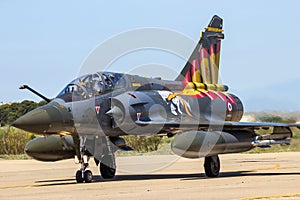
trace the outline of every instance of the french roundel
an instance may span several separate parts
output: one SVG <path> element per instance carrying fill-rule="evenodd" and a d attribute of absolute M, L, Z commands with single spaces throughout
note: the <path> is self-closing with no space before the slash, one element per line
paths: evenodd
<path fill-rule="evenodd" d="M 231 112 L 233 108 L 231 103 L 229 102 L 227 102 L 227 108 L 229 112 Z"/>

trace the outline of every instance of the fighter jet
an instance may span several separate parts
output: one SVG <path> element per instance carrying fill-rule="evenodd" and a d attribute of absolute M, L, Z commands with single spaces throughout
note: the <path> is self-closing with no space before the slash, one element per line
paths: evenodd
<path fill-rule="evenodd" d="M 248 151 L 256 147 L 267 147 L 273 144 L 290 144 L 290 139 L 292 135 L 291 127 L 300 127 L 296 124 L 239 122 L 243 115 L 243 105 L 241 100 L 235 95 L 228 92 L 228 86 L 219 83 L 219 70 L 221 42 L 224 38 L 223 27 L 223 21 L 220 17 L 215 15 L 201 34 L 200 39 L 188 60 L 176 80 L 164 80 L 120 73 L 108 72 L 96 72 L 79 77 L 72 81 L 52 100 L 45 97 L 26 85 L 21 87 L 33 91 L 49 103 L 26 114 L 13 122 L 12 126 L 37 134 L 43 135 L 28 142 L 25 148 L 25 152 L 34 159 L 42 161 L 54 161 L 73 158 L 82 166 L 76 173 L 76 181 L 90 183 L 93 179 L 92 172 L 88 169 L 89 158 L 93 157 L 100 170 L 101 176 L 105 179 L 115 177 L 116 169 L 115 154 L 116 150 L 132 150 L 122 136 L 129 135 L 142 136 L 149 135 L 175 137 L 170 147 L 174 153 L 185 158 L 199 158 L 204 157 L 204 167 L 207 177 L 218 177 L 220 172 L 220 165 L 219 154 L 236 153 Z M 258 134 L 256 130 L 261 129 L 270 129 L 268 134 L 264 135 Z"/>

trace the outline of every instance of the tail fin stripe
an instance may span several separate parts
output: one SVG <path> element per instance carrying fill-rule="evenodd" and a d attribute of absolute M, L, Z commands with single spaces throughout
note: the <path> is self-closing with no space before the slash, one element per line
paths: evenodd
<path fill-rule="evenodd" d="M 185 75 L 183 80 L 182 81 L 182 82 L 184 86 L 188 84 L 190 81 L 191 83 L 191 77 L 190 70 L 188 70 Z"/>
<path fill-rule="evenodd" d="M 210 65 L 211 79 L 212 83 L 216 83 L 218 80 L 218 72 L 217 68 L 218 68 L 216 65 L 216 61 L 215 46 L 216 48 L 215 44 L 211 44 L 209 48 L 210 59 L 209 62 L 210 60 Z"/>
<path fill-rule="evenodd" d="M 211 83 L 210 71 L 209 66 L 209 56 L 208 52 L 206 48 L 202 48 L 200 51 L 200 66 L 202 74 L 201 74 L 204 81 L 204 83 Z"/>
<path fill-rule="evenodd" d="M 198 59 L 196 59 L 192 61 L 191 71 L 192 77 L 192 82 L 200 82 L 200 74 L 199 67 L 199 63 Z"/>

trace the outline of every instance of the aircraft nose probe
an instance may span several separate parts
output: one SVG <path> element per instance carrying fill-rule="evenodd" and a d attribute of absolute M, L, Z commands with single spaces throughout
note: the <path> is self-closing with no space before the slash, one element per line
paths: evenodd
<path fill-rule="evenodd" d="M 24 90 L 22 89 L 27 89 L 38 96 L 45 100 L 48 104 L 51 100 L 38 92 L 27 85 L 22 85 L 18 88 L 20 89 Z"/>

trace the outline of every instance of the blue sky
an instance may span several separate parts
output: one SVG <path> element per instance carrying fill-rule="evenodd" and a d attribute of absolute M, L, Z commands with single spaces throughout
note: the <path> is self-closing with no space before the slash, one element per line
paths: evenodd
<path fill-rule="evenodd" d="M 1 87 L 0 102 L 21 101 L 25 99 L 39 101 L 39 98 L 28 92 L 18 90 L 19 85 L 27 84 L 41 92 L 46 96 L 53 97 L 69 82 L 76 77 L 82 64 L 92 50 L 107 39 L 122 32 L 145 27 L 155 27 L 169 29 L 179 32 L 196 41 L 199 39 L 199 33 L 207 24 L 213 15 L 217 14 L 224 19 L 224 27 L 225 39 L 222 44 L 221 61 L 221 75 L 223 83 L 230 86 L 230 91 L 236 94 L 242 99 L 247 111 L 270 110 L 300 111 L 299 93 L 300 69 L 300 49 L 299 24 L 300 14 L 298 1 L 237 1 L 199 1 L 195 0 L 187 1 L 164 1 L 160 0 L 142 1 L 134 0 L 120 1 L 31 1 L 0 0 L 0 47 Z M 184 62 L 166 55 L 167 62 L 175 71 L 179 72 L 184 64 Z M 123 66 L 120 59 L 118 63 L 120 67 L 119 71 L 128 71 L 131 63 L 128 59 L 123 59 Z M 160 56 L 154 55 L 155 63 L 160 62 L 164 54 Z"/>

